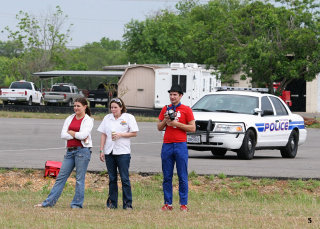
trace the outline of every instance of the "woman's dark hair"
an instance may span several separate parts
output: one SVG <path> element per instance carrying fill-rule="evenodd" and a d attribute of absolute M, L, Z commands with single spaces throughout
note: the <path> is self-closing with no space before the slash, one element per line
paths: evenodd
<path fill-rule="evenodd" d="M 124 113 L 128 112 L 127 111 L 126 107 L 122 99 L 118 98 L 112 98 L 109 105 L 109 109 L 111 110 L 111 104 L 114 103 L 118 104 L 121 109 L 122 107 L 121 111 L 121 114 Z"/>
<path fill-rule="evenodd" d="M 89 107 L 88 108 L 88 103 L 86 99 L 87 98 L 76 98 L 74 101 L 74 102 L 78 102 L 82 104 L 83 106 L 87 106 L 85 112 L 87 115 L 91 116 L 91 111 Z"/>

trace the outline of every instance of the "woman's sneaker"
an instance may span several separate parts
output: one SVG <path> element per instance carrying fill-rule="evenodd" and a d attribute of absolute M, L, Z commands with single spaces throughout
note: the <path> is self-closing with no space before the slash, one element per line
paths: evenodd
<path fill-rule="evenodd" d="M 172 205 L 167 204 L 163 205 L 164 206 L 160 209 L 163 211 L 168 211 L 169 209 L 169 211 L 173 210 L 173 209 Z"/>

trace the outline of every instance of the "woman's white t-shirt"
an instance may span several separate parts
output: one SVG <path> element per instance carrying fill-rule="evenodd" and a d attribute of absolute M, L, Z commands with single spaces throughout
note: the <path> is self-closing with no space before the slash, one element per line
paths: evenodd
<path fill-rule="evenodd" d="M 124 137 L 122 137 L 114 141 L 112 141 L 112 132 L 122 133 L 131 132 L 137 132 L 139 131 L 137 123 L 133 115 L 126 113 L 124 113 L 117 119 L 114 118 L 113 114 L 109 114 L 105 116 L 103 120 L 97 129 L 98 131 L 107 135 L 106 142 L 104 148 L 104 153 L 106 154 L 110 154 L 113 150 L 113 154 L 116 155 L 126 154 L 130 154 L 131 150 L 130 145 L 130 138 Z"/>

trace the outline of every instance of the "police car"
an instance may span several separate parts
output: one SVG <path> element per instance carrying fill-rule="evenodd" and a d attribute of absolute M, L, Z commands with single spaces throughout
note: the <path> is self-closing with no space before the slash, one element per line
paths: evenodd
<path fill-rule="evenodd" d="M 202 97 L 192 108 L 196 122 L 196 133 L 187 133 L 187 144 L 189 149 L 201 151 L 211 151 L 214 156 L 224 156 L 228 150 L 236 152 L 239 159 L 244 159 L 249 160 L 253 158 L 256 150 L 261 149 L 279 149 L 283 158 L 295 158 L 299 145 L 303 144 L 306 140 L 307 134 L 303 118 L 299 115 L 293 114 L 285 103 L 278 97 L 267 93 L 267 88 L 248 88 L 220 87 L 216 92 L 208 94 Z"/>

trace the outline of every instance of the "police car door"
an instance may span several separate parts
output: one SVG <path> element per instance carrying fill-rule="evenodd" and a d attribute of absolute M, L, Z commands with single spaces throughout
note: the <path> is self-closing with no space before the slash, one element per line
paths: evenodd
<path fill-rule="evenodd" d="M 277 133 L 278 138 L 276 140 L 277 144 L 283 146 L 287 144 L 289 136 L 291 132 L 290 128 L 289 128 L 291 120 L 290 121 L 289 113 L 283 102 L 280 98 L 273 96 L 269 96 L 270 99 L 275 109 L 276 113 L 276 121 L 275 130 Z"/>
<path fill-rule="evenodd" d="M 256 125 L 258 132 L 257 147 L 269 146 L 273 146 L 278 136 L 279 132 L 275 131 L 277 116 L 275 116 L 275 111 L 273 106 L 268 96 L 262 96 L 261 99 L 261 114 L 259 114 L 260 117 L 258 121 L 255 125 Z"/>

